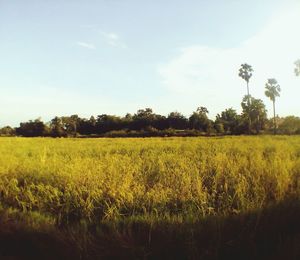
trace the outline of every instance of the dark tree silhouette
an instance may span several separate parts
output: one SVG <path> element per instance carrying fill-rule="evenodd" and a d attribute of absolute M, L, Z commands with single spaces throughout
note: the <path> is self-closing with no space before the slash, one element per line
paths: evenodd
<path fill-rule="evenodd" d="M 17 129 L 16 127 L 16 133 L 19 135 L 26 137 L 31 137 L 46 136 L 49 134 L 49 130 L 48 126 L 44 124 L 44 122 L 39 119 L 35 119 L 37 120 L 26 122 L 20 123 L 20 125 Z"/>
<path fill-rule="evenodd" d="M 196 111 L 191 115 L 189 119 L 190 127 L 192 129 L 201 130 L 199 131 L 209 132 L 211 128 L 211 121 L 209 120 L 207 115 L 209 112 L 206 107 L 198 107 Z"/>
<path fill-rule="evenodd" d="M 170 128 L 177 129 L 181 130 L 189 128 L 188 127 L 188 122 L 187 118 L 184 117 L 181 113 L 177 112 L 171 112 L 168 116 L 167 120 L 168 122 L 168 127 Z"/>

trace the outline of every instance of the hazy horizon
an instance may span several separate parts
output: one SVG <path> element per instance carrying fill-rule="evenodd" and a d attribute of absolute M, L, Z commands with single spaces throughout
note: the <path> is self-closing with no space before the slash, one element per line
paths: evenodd
<path fill-rule="evenodd" d="M 200 106 L 207 106 L 211 120 L 224 109 L 231 107 L 241 112 L 240 102 L 246 93 L 246 84 L 238 75 L 238 69 L 243 62 L 252 65 L 254 72 L 250 82 L 250 95 L 263 100 L 271 117 L 272 111 L 272 103 L 264 94 L 264 88 L 268 78 L 276 78 L 282 89 L 281 96 L 277 101 L 277 112 L 279 116 L 295 115 L 300 116 L 299 102 L 300 90 L 300 78 L 294 75 L 294 62 L 300 58 L 300 36 L 298 32 L 300 21 L 300 2 L 296 0 L 234 1 L 160 1 L 114 0 L 86 1 L 80 0 L 68 1 L 46 0 L 42 1 L 0 0 L 0 90 L 0 126 L 9 125 L 16 126 L 21 122 L 40 117 L 46 122 L 55 116 L 77 114 L 82 117 L 96 116 L 103 113 L 124 116 L 127 112 L 134 113 L 139 109 L 149 107 L 156 113 L 165 115 L 175 110 L 188 116 Z"/>

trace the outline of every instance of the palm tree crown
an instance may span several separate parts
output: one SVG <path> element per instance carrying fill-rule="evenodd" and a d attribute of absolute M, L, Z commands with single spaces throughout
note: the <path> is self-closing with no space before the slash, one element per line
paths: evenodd
<path fill-rule="evenodd" d="M 279 92 L 281 91 L 280 87 L 276 79 L 272 78 L 270 80 L 269 78 L 265 86 L 266 89 L 265 94 L 265 95 L 270 98 L 270 99 L 273 103 L 273 116 L 274 130 L 274 134 L 276 134 L 276 128 L 277 128 L 276 124 L 276 120 L 275 103 L 275 99 L 280 96 Z"/>
<path fill-rule="evenodd" d="M 240 77 L 246 81 L 248 83 L 250 78 L 251 78 L 253 70 L 251 66 L 252 65 L 250 65 L 246 63 L 245 64 L 241 64 L 241 68 L 239 70 L 239 77 Z"/>
<path fill-rule="evenodd" d="M 273 79 L 268 79 L 268 82 L 266 84 L 265 89 L 266 87 L 265 95 L 270 98 L 270 100 L 274 102 L 276 97 L 279 97 L 280 95 L 279 91 L 280 92 L 281 91 L 280 86 L 277 81 L 276 79 L 272 78 Z"/>
<path fill-rule="evenodd" d="M 294 70 L 297 77 L 298 76 L 300 75 L 300 59 L 295 62 L 295 66 L 296 66 Z"/>

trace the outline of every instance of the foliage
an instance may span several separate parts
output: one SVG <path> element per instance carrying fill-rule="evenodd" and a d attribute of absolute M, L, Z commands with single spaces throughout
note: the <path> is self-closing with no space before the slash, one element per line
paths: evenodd
<path fill-rule="evenodd" d="M 298 76 L 300 75 L 300 59 L 298 59 L 295 63 L 295 67 L 294 71 L 297 77 Z"/>
<path fill-rule="evenodd" d="M 296 134 L 300 134 L 300 118 L 298 117 L 292 116 L 288 116 L 286 117 L 281 119 L 278 128 L 279 133 L 284 134 L 289 134 L 287 135 Z"/>
<path fill-rule="evenodd" d="M 252 77 L 252 73 L 253 71 L 252 66 L 246 63 L 242 64 L 241 65 L 241 66 L 239 70 L 239 77 L 240 77 L 246 81 L 248 83 L 251 77 Z M 248 94 L 249 96 L 249 93 Z"/>
<path fill-rule="evenodd" d="M 167 119 L 168 123 L 168 127 L 171 128 L 181 130 L 187 129 L 189 125 L 187 118 L 183 117 L 185 116 L 178 112 L 172 112 L 168 115 Z"/>
<path fill-rule="evenodd" d="M 249 90 L 249 81 L 252 76 L 252 72 L 253 72 L 252 66 L 246 63 L 242 64 L 239 70 L 239 77 L 240 77 L 246 81 L 247 91 L 247 95 L 245 96 L 247 99 L 247 108 L 250 109 L 251 103 L 251 99 L 250 101 L 251 96 Z M 251 134 L 251 127 L 252 125 L 250 111 L 249 109 L 246 114 L 245 112 L 243 115 L 244 117 L 247 116 L 248 122 L 246 125 L 248 129 L 247 130 L 248 134 Z M 245 121 L 245 118 L 244 119 Z"/>
<path fill-rule="evenodd" d="M 0 136 L 14 136 L 16 133 L 15 129 L 9 126 L 6 126 L 0 129 Z"/>
<path fill-rule="evenodd" d="M 265 94 L 268 98 L 269 97 L 272 102 L 275 102 L 276 97 L 279 97 L 280 95 L 281 88 L 276 79 L 272 78 L 270 79 L 268 79 L 268 81 L 265 86 L 266 92 L 265 90 Z"/>
<path fill-rule="evenodd" d="M 251 131 L 255 131 L 258 135 L 258 133 L 266 128 L 267 118 L 267 111 L 263 102 L 261 99 L 256 99 L 252 97 L 245 96 L 241 104 L 243 110 L 242 117 L 244 120 L 244 129 L 248 128 L 247 127 L 247 123 L 249 122 L 251 123 L 250 127 L 249 127 Z M 248 120 L 250 117 L 250 121 L 247 122 L 247 118 Z"/>
<path fill-rule="evenodd" d="M 207 114 L 209 113 L 206 107 L 198 107 L 196 111 L 190 116 L 189 120 L 190 128 L 193 129 L 199 130 L 205 132 L 209 132 L 211 129 L 211 122 L 208 118 Z"/>
<path fill-rule="evenodd" d="M 50 123 L 51 135 L 54 137 L 59 137 L 66 136 L 66 130 L 63 124 L 63 122 L 62 118 L 58 117 L 56 117 L 52 119 Z"/>
<path fill-rule="evenodd" d="M 224 111 L 221 112 L 221 116 L 220 114 L 217 114 L 215 122 L 215 124 L 220 124 L 222 125 L 225 132 L 225 133 L 230 134 L 238 134 L 239 132 L 238 128 L 240 123 L 240 117 L 237 113 L 233 108 L 229 108 Z"/>
<path fill-rule="evenodd" d="M 274 134 L 276 134 L 276 127 L 277 129 L 276 120 L 275 103 L 276 97 L 279 97 L 281 89 L 276 79 L 272 78 L 270 79 L 268 79 L 268 81 L 266 84 L 265 89 L 266 87 L 265 95 L 270 98 L 270 99 L 273 103 L 273 122 Z"/>
<path fill-rule="evenodd" d="M 47 135 L 49 134 L 49 130 L 48 126 L 43 123 L 40 119 L 37 119 L 33 121 L 31 120 L 28 122 L 20 123 L 20 125 L 17 129 L 16 127 L 16 133 L 19 135 L 27 137 L 48 136 Z"/>
<path fill-rule="evenodd" d="M 14 128 L 7 126 L 0 130 L 0 135 L 5 136 L 15 136 L 13 135 L 28 137 L 44 136 L 61 137 L 137 137 L 164 136 L 188 136 L 211 135 L 235 135 L 257 133 L 261 133 L 264 129 L 272 128 L 274 124 L 268 124 L 265 106 L 262 100 L 254 98 L 250 96 L 244 96 L 242 103 L 242 113 L 238 114 L 233 108 L 226 109 L 216 116 L 214 121 L 208 118 L 208 109 L 205 107 L 199 107 L 188 117 L 178 112 L 171 112 L 167 117 L 154 113 L 151 108 L 141 109 L 137 111 L 134 115 L 128 113 L 123 117 L 114 115 L 102 114 L 96 117 L 92 116 L 88 119 L 79 117 L 78 115 L 55 117 L 48 123 L 44 123 L 41 119 L 20 123 L 20 127 Z"/>

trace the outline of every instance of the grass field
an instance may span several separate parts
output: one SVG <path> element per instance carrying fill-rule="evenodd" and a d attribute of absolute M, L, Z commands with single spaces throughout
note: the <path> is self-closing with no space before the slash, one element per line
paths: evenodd
<path fill-rule="evenodd" d="M 118 257 L 133 259 L 179 258 L 184 259 L 234 259 L 297 259 L 300 255 L 300 137 L 270 136 L 254 136 L 249 137 L 195 138 L 71 139 L 29 138 L 0 138 L 0 256 L 28 257 L 89 259 Z"/>

